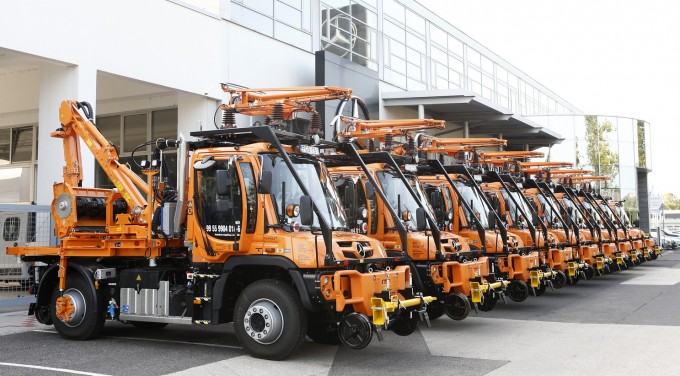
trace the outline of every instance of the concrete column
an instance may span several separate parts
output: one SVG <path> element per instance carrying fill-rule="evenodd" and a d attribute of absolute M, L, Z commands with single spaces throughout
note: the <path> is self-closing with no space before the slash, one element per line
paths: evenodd
<path fill-rule="evenodd" d="M 504 147 L 500 145 L 499 144 L 498 149 L 499 151 L 503 151 L 504 149 Z M 503 139 L 503 134 L 501 133 L 499 133 L 498 137 L 499 139 Z"/>
<path fill-rule="evenodd" d="M 216 129 L 214 125 L 213 116 L 218 103 L 211 99 L 203 96 L 179 91 L 177 100 L 178 106 L 178 137 L 181 132 L 186 139 L 191 139 L 190 132 L 202 130 L 212 130 Z M 217 116 L 216 122 L 221 122 L 221 111 Z"/>
<path fill-rule="evenodd" d="M 464 134 L 464 138 L 470 138 L 469 135 L 469 122 L 467 121 L 465 121 L 463 126 Z"/>
<path fill-rule="evenodd" d="M 418 118 L 421 119 L 425 119 L 425 114 L 424 105 L 420 104 L 418 106 Z"/>
<path fill-rule="evenodd" d="M 61 102 L 68 99 L 90 102 L 96 115 L 96 80 L 97 72 L 95 68 L 87 66 L 63 66 L 46 63 L 41 65 L 40 72 L 39 112 L 38 121 L 39 125 L 38 142 L 38 153 L 36 204 L 51 204 L 53 197 L 52 186 L 54 182 L 63 182 L 63 168 L 65 164 L 63 154 L 63 145 L 62 140 L 50 137 L 50 133 L 60 127 L 58 115 Z M 85 144 L 81 141 L 81 157 L 84 187 L 93 187 L 94 181 L 94 158 Z"/>

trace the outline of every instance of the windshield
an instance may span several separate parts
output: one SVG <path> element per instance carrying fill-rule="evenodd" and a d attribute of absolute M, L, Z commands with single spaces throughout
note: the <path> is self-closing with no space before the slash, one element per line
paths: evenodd
<path fill-rule="evenodd" d="M 509 197 L 507 191 L 503 190 L 502 193 L 503 196 L 511 217 L 516 226 L 523 222 L 519 219 L 523 212 L 526 215 L 530 216 L 531 210 L 525 201 L 524 201 L 519 192 L 511 191 L 512 198 Z M 515 204 L 515 200 L 519 204 L 517 205 Z M 524 218 L 526 224 L 527 218 Z M 511 199 L 514 198 L 514 201 Z"/>
<path fill-rule="evenodd" d="M 417 229 L 416 220 L 416 212 L 417 208 L 421 207 L 413 196 L 409 192 L 407 187 L 396 172 L 392 171 L 378 171 L 377 175 L 389 205 L 401 216 L 405 212 L 410 213 L 410 219 L 403 222 L 412 230 Z M 414 190 L 420 201 L 424 203 L 425 209 L 434 218 L 432 209 L 425 199 L 425 195 L 418 181 L 412 176 L 406 176 L 407 181 Z M 429 222 L 426 227 L 429 228 Z"/>
<path fill-rule="evenodd" d="M 606 204 L 602 203 L 603 204 L 599 204 L 599 206 L 602 212 L 609 220 L 618 224 L 618 222 L 617 222 L 613 212 L 609 209 L 611 208 Z M 620 213 L 616 213 L 619 214 L 620 216 Z"/>
<path fill-rule="evenodd" d="M 555 201 L 542 195 L 537 195 L 537 196 L 540 203 L 543 207 L 543 215 L 547 220 L 549 224 L 555 224 L 555 220 L 557 217 L 557 215 L 551 206 L 552 205 L 556 206 Z M 557 224 L 562 224 L 558 220 Z M 548 204 L 548 200 L 550 200 Z"/>
<path fill-rule="evenodd" d="M 581 228 L 585 227 L 585 224 L 584 219 L 580 212 L 577 208 L 573 201 L 569 198 L 565 197 L 562 201 L 568 212 L 570 207 L 571 209 L 571 219 L 574 223 L 578 224 Z"/>
<path fill-rule="evenodd" d="M 602 219 L 598 211 L 588 202 L 582 202 L 583 205 L 587 212 L 590 213 L 591 217 L 597 224 L 600 228 L 604 228 L 604 224 Z"/>
<path fill-rule="evenodd" d="M 324 165 L 314 159 L 299 157 L 292 155 L 290 157 L 295 170 L 311 196 L 314 206 L 318 208 L 325 220 L 332 229 L 344 230 L 348 227 L 343 208 L 332 180 Z M 277 154 L 263 154 L 263 170 L 272 172 L 272 196 L 279 219 L 284 218 L 281 224 L 288 224 L 294 221 L 300 223 L 300 215 L 291 217 L 285 215 L 286 207 L 291 204 L 300 205 L 300 199 L 304 194 L 281 156 Z M 314 216 L 313 228 L 319 226 L 318 218 Z"/>
<path fill-rule="evenodd" d="M 462 198 L 471 208 L 473 213 L 479 220 L 484 229 L 489 229 L 489 224 L 488 219 L 489 213 L 489 209 L 480 196 L 477 190 L 461 181 L 455 181 L 456 186 L 461 194 Z M 465 214 L 469 225 L 474 223 L 467 209 Z"/>

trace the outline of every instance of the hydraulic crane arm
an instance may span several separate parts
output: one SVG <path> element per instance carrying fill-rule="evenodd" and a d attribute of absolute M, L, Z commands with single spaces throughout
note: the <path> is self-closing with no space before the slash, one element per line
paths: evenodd
<path fill-rule="evenodd" d="M 528 151 L 483 151 L 479 153 L 481 158 L 512 158 L 516 159 L 521 158 L 540 158 L 544 157 L 544 152 Z"/>
<path fill-rule="evenodd" d="M 147 206 L 147 201 L 142 193 L 149 195 L 151 191 L 148 185 L 127 166 L 119 163 L 119 157 L 113 145 L 103 136 L 92 122 L 91 106 L 84 102 L 80 103 L 72 100 L 62 101 L 60 108 L 60 122 L 63 127 L 51 133 L 51 137 L 62 138 L 64 146 L 64 156 L 66 164 L 64 168 L 64 182 L 73 187 L 81 186 L 82 179 L 82 163 L 79 140 L 82 139 L 90 150 L 101 167 L 132 210 L 133 215 L 139 215 Z"/>

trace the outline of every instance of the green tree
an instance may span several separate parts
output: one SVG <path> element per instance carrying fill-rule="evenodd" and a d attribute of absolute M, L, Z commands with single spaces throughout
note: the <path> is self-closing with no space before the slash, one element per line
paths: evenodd
<path fill-rule="evenodd" d="M 608 139 L 608 134 L 615 131 L 613 124 L 608 120 L 599 123 L 597 116 L 585 116 L 586 128 L 587 158 L 589 163 L 593 168 L 595 175 L 607 176 L 613 180 L 604 181 L 604 188 L 610 188 L 609 186 L 618 173 L 619 165 L 618 160 L 618 153 L 613 152 L 610 147 L 610 143 Z"/>
<path fill-rule="evenodd" d="M 676 197 L 673 193 L 669 192 L 664 195 L 664 198 L 663 203 L 665 207 L 666 210 L 680 210 L 680 198 Z"/>
<path fill-rule="evenodd" d="M 628 193 L 624 198 L 624 202 L 623 207 L 624 211 L 628 214 L 630 220 L 633 221 L 638 217 L 637 196 L 632 193 Z"/>
<path fill-rule="evenodd" d="M 638 151 L 639 165 L 641 167 L 646 167 L 646 155 L 645 132 L 645 122 L 641 120 L 638 120 L 637 123 L 638 147 Z"/>

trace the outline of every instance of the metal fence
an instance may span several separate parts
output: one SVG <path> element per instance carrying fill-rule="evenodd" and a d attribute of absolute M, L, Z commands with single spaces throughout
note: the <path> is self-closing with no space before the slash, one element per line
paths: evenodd
<path fill-rule="evenodd" d="M 56 239 L 54 235 L 54 225 L 51 217 L 50 206 L 44 205 L 22 205 L 0 204 L 0 299 L 9 299 L 25 297 L 30 295 L 28 290 L 31 282 L 31 270 L 32 264 L 24 262 L 18 257 L 6 254 L 6 247 L 31 245 L 38 246 L 56 245 Z"/>

